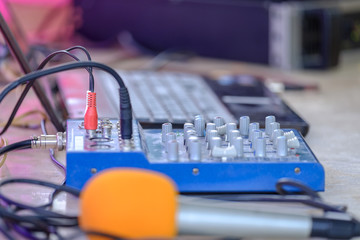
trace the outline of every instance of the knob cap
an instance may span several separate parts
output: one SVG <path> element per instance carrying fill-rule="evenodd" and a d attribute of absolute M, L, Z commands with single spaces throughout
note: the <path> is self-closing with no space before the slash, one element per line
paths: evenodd
<path fill-rule="evenodd" d="M 241 118 L 240 116 L 239 123 L 239 128 L 241 136 L 246 137 L 249 135 L 249 128 L 250 118 L 247 116 L 242 116 Z"/>
<path fill-rule="evenodd" d="M 276 122 L 272 122 L 271 124 L 270 122 L 270 138 L 273 142 L 274 140 L 273 132 L 277 129 L 280 129 L 280 123 Z"/>
<path fill-rule="evenodd" d="M 259 130 L 259 123 L 257 122 L 252 122 L 254 123 L 250 123 L 249 126 L 249 134 L 248 139 L 251 141 L 253 141 L 253 132 L 251 131 L 255 130 Z"/>
<path fill-rule="evenodd" d="M 233 146 L 235 147 L 237 154 L 238 157 L 242 157 L 243 155 L 243 138 L 239 137 L 235 137 L 237 138 L 234 138 L 233 142 Z"/>
<path fill-rule="evenodd" d="M 256 143 L 255 154 L 256 157 L 266 157 L 266 142 L 264 138 L 260 137 L 255 140 Z"/>
<path fill-rule="evenodd" d="M 214 117 L 213 121 L 216 127 L 219 127 L 225 124 L 225 122 L 223 118 L 219 116 L 215 116 L 217 117 Z"/>
<path fill-rule="evenodd" d="M 231 132 L 230 130 L 229 139 L 230 145 L 233 145 L 234 141 L 235 138 L 240 137 L 240 131 L 238 130 L 232 130 Z"/>
<path fill-rule="evenodd" d="M 202 137 L 206 134 L 204 132 L 205 130 L 205 120 L 203 116 L 201 115 L 196 115 L 194 121 L 195 129 L 197 136 Z"/>
<path fill-rule="evenodd" d="M 285 157 L 289 154 L 288 153 L 287 138 L 284 136 L 281 136 L 277 137 L 277 155 L 281 157 Z"/>
<path fill-rule="evenodd" d="M 226 126 L 226 140 L 229 141 L 230 139 L 230 133 L 232 130 L 236 130 L 237 128 L 237 127 L 236 123 L 227 123 Z"/>
<path fill-rule="evenodd" d="M 219 135 L 217 130 L 210 130 L 207 134 L 207 141 L 210 142 L 210 139 L 213 137 L 218 137 Z"/>
<path fill-rule="evenodd" d="M 270 124 L 276 121 L 276 120 L 275 116 L 267 116 L 265 119 L 265 133 L 270 136 L 271 132 Z"/>
<path fill-rule="evenodd" d="M 168 154 L 167 152 L 167 157 L 169 161 L 178 161 L 179 158 L 178 143 L 176 140 L 170 140 L 167 144 Z"/>
<path fill-rule="evenodd" d="M 214 123 L 207 123 L 206 126 L 206 131 L 205 140 L 208 141 L 208 137 L 210 130 L 216 130 L 216 127 Z"/>
<path fill-rule="evenodd" d="M 192 123 L 184 123 L 184 127 L 183 130 L 184 128 L 184 133 L 189 129 L 194 129 L 194 124 Z"/>
<path fill-rule="evenodd" d="M 262 132 L 259 130 L 255 130 L 257 129 L 253 130 L 252 131 L 252 141 L 251 139 L 252 145 L 252 149 L 256 149 L 257 139 L 262 137 Z"/>
<path fill-rule="evenodd" d="M 201 143 L 198 139 L 194 139 L 189 142 L 189 159 L 192 161 L 201 161 L 202 150 L 201 147 Z"/>
<path fill-rule="evenodd" d="M 166 141 L 165 139 L 166 145 L 165 150 L 167 153 L 168 149 L 168 145 L 169 141 L 174 140 L 176 140 L 176 134 L 173 132 L 169 132 L 171 133 L 167 133 L 166 136 Z"/>
<path fill-rule="evenodd" d="M 210 140 L 209 144 L 210 148 L 211 151 L 215 146 L 217 147 L 220 147 L 221 145 L 222 140 L 221 139 L 220 137 L 212 137 Z"/>
<path fill-rule="evenodd" d="M 274 140 L 273 142 L 275 149 L 277 145 L 277 137 L 282 136 L 284 136 L 284 131 L 281 129 L 275 129 L 273 132 L 273 138 Z"/>
<path fill-rule="evenodd" d="M 172 132 L 172 124 L 170 123 L 163 123 L 162 126 L 162 142 L 165 142 L 166 140 L 166 134 L 170 132 Z"/>

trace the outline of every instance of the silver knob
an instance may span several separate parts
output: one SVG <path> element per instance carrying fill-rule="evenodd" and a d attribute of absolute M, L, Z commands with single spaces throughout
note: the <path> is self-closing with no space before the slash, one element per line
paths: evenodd
<path fill-rule="evenodd" d="M 225 122 L 223 118 L 219 116 L 215 116 L 217 117 L 214 117 L 213 121 L 216 127 L 219 127 L 225 124 Z"/>
<path fill-rule="evenodd" d="M 216 130 L 216 127 L 214 123 L 207 123 L 206 126 L 206 131 L 205 140 L 208 141 L 208 137 L 210 130 Z"/>
<path fill-rule="evenodd" d="M 172 132 L 172 124 L 170 123 L 163 123 L 162 126 L 162 142 L 165 142 L 166 138 L 166 134 L 170 132 Z"/>
<path fill-rule="evenodd" d="M 250 123 L 249 126 L 249 135 L 248 139 L 251 141 L 253 141 L 253 130 L 259 130 L 259 123 L 257 122 L 252 122 L 254 123 Z"/>
<path fill-rule="evenodd" d="M 262 132 L 259 130 L 255 130 L 257 129 L 253 130 L 252 131 L 252 141 L 251 139 L 252 145 L 252 149 L 256 149 L 257 139 L 262 137 Z"/>
<path fill-rule="evenodd" d="M 217 130 L 210 130 L 207 134 L 207 141 L 210 142 L 211 138 L 214 137 L 218 137 L 219 135 Z"/>
<path fill-rule="evenodd" d="M 196 139 L 189 141 L 189 159 L 193 161 L 201 161 L 201 142 L 198 140 L 194 140 Z"/>
<path fill-rule="evenodd" d="M 281 157 L 285 157 L 289 154 L 288 153 L 287 138 L 284 136 L 281 136 L 277 137 L 277 155 Z"/>
<path fill-rule="evenodd" d="M 184 133 L 189 129 L 194 129 L 194 124 L 192 123 L 184 123 L 184 127 L 183 130 L 184 128 Z"/>
<path fill-rule="evenodd" d="M 274 138 L 273 144 L 276 149 L 277 143 L 277 137 L 282 136 L 284 136 L 284 131 L 281 129 L 275 129 L 273 132 L 273 140 Z"/>
<path fill-rule="evenodd" d="M 194 120 L 195 130 L 197 134 L 197 136 L 202 137 L 203 137 L 205 133 L 204 134 L 205 128 L 205 120 L 203 116 L 201 115 L 197 115 Z"/>
<path fill-rule="evenodd" d="M 237 127 L 236 123 L 227 123 L 226 126 L 226 140 L 229 141 L 230 139 L 230 133 L 232 130 L 236 130 L 237 128 Z"/>
<path fill-rule="evenodd" d="M 186 146 L 188 149 L 191 143 L 191 141 L 198 140 L 198 138 L 194 133 L 193 135 L 189 135 L 189 136 L 186 142 Z"/>
<path fill-rule="evenodd" d="M 221 143 L 222 141 L 220 137 L 212 137 L 210 140 L 209 144 L 210 148 L 211 151 L 215 146 L 217 147 L 221 147 Z"/>
<path fill-rule="evenodd" d="M 242 157 L 243 155 L 243 138 L 239 137 L 237 137 L 233 139 L 233 146 L 235 147 L 237 154 L 238 157 Z"/>
<path fill-rule="evenodd" d="M 240 137 L 240 131 L 238 130 L 233 130 L 231 131 L 230 131 L 229 135 L 229 139 L 230 145 L 233 145 L 234 139 L 238 137 Z"/>
<path fill-rule="evenodd" d="M 193 129 L 187 129 L 185 133 L 184 134 L 184 138 L 185 144 L 186 142 L 190 136 L 194 136 L 195 135 L 196 137 L 196 131 Z"/>
<path fill-rule="evenodd" d="M 206 125 L 206 129 L 207 131 L 210 130 L 216 130 L 216 125 L 213 123 L 207 123 Z"/>
<path fill-rule="evenodd" d="M 245 136 L 244 137 L 249 135 L 249 128 L 250 118 L 247 116 L 242 116 L 241 118 L 240 116 L 239 123 L 239 128 L 241 136 Z"/>
<path fill-rule="evenodd" d="M 274 123 L 270 123 L 270 138 L 273 142 L 274 141 L 274 137 L 273 134 L 276 129 L 280 129 L 280 123 L 276 122 L 272 122 Z"/>
<path fill-rule="evenodd" d="M 270 124 L 276 121 L 275 116 L 267 116 L 265 119 L 265 133 L 270 136 L 271 135 L 271 131 Z"/>
<path fill-rule="evenodd" d="M 178 143 L 176 140 L 170 140 L 167 144 L 168 154 L 167 152 L 167 157 L 169 161 L 178 161 L 179 158 Z"/>
<path fill-rule="evenodd" d="M 166 142 L 165 140 L 166 144 L 165 150 L 167 153 L 168 149 L 168 145 L 169 141 L 174 140 L 176 140 L 176 134 L 173 132 L 169 132 L 171 133 L 167 133 L 166 136 Z"/>
<path fill-rule="evenodd" d="M 255 140 L 256 143 L 255 154 L 256 157 L 266 157 L 266 142 L 264 138 L 260 137 Z"/>

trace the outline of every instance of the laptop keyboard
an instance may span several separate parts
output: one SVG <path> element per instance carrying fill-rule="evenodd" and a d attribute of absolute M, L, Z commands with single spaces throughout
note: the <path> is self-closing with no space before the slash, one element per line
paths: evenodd
<path fill-rule="evenodd" d="M 152 123 L 161 123 L 166 122 L 179 123 L 183 123 L 191 121 L 195 115 L 203 115 L 206 120 L 210 121 L 217 116 L 222 116 L 226 122 L 234 122 L 235 120 L 233 116 L 222 103 L 201 76 L 184 73 L 165 72 L 129 71 L 119 71 L 120 76 L 122 77 L 128 89 L 131 98 L 134 115 L 139 122 Z M 111 84 L 103 84 L 108 96 L 118 96 L 118 90 Z M 111 81 L 103 81 L 103 83 L 111 83 Z"/>

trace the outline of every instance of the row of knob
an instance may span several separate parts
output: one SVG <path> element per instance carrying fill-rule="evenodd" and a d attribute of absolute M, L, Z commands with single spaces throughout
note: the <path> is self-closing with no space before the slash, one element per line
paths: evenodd
<path fill-rule="evenodd" d="M 279 123 L 275 121 L 275 116 L 269 116 L 265 118 L 265 130 L 261 131 L 259 127 L 259 123 L 250 123 L 250 119 L 247 115 L 239 118 L 239 130 L 236 123 L 225 123 L 224 119 L 220 117 L 215 117 L 212 123 L 205 123 L 205 120 L 200 114 L 194 118 L 194 123 L 184 123 L 184 129 L 183 140 L 189 154 L 189 159 L 193 161 L 197 161 L 201 160 L 202 149 L 202 145 L 204 138 L 208 149 L 213 157 L 242 157 L 244 153 L 244 141 L 250 143 L 251 148 L 254 152 L 256 157 L 266 157 L 266 138 L 272 142 L 278 157 L 286 157 L 288 154 L 288 148 L 294 148 L 299 147 L 299 142 L 293 132 L 284 132 L 280 127 Z M 172 127 L 171 123 L 164 123 L 162 126 L 162 138 L 169 160 L 175 161 L 178 160 L 178 154 L 179 150 L 178 141 L 174 132 L 172 132 Z M 227 143 L 227 147 L 221 147 L 224 139 Z"/>

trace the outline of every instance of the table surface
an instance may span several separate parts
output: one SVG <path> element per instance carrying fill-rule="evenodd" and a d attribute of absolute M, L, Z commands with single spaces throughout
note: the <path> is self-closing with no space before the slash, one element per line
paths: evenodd
<path fill-rule="evenodd" d="M 204 74 L 218 75 L 232 73 L 247 73 L 261 75 L 269 79 L 318 85 L 318 90 L 288 91 L 280 93 L 284 100 L 310 124 L 310 131 L 305 139 L 312 150 L 324 167 L 326 174 L 326 190 L 320 195 L 329 203 L 347 205 L 349 211 L 360 220 L 360 158 L 360 57 L 359 53 L 347 53 L 340 66 L 335 69 L 324 71 L 282 71 L 261 66 L 252 65 L 239 62 L 200 58 L 195 58 L 185 62 L 170 62 L 163 66 L 163 70 L 172 70 Z M 0 170 L 0 175 L 2 179 L 10 177 L 24 177 L 40 179 L 54 182 L 60 184 L 65 180 L 64 172 L 52 163 L 47 150 L 23 150 L 9 153 L 5 164 Z M 114 66 L 126 69 L 141 68 L 150 60 L 146 58 L 118 61 L 123 56 L 115 51 L 107 54 L 96 51 L 94 59 Z M 34 202 L 39 203 L 48 201 L 49 190 L 28 188 L 20 186 L 8 188 L 14 196 L 27 202 Z M 33 135 L 41 135 L 41 130 L 26 130 L 12 127 L 4 136 L 9 142 L 13 142 L 26 139 Z M 7 117 L 15 99 L 19 96 L 19 92 L 14 91 L 1 105 L 1 120 L 4 121 Z M 73 212 L 77 211 L 76 203 L 69 204 L 67 196 L 60 196 L 56 202 L 57 208 L 69 210 Z M 25 105 L 21 107 L 21 112 L 40 108 L 40 105 L 33 94 L 26 99 Z M 65 162 L 63 152 L 56 155 L 60 161 Z M 54 132 L 52 126 L 48 124 L 49 131 Z"/>

